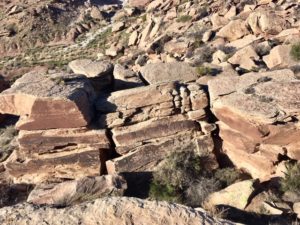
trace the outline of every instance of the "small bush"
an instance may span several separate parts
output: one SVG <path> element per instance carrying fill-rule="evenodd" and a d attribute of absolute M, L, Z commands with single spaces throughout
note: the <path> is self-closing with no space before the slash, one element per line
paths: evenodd
<path fill-rule="evenodd" d="M 290 53 L 290 54 L 294 60 L 299 61 L 300 61 L 300 41 L 299 43 L 292 45 L 292 47 Z"/>
<path fill-rule="evenodd" d="M 241 175 L 240 174 L 236 169 L 232 168 L 224 168 L 222 169 L 218 169 L 215 173 L 214 177 L 221 183 L 222 187 L 226 187 L 234 183 L 239 179 Z"/>
<path fill-rule="evenodd" d="M 160 184 L 156 182 L 158 181 L 155 181 L 151 183 L 150 188 L 149 196 L 154 199 L 156 199 L 162 201 L 175 202 L 179 203 L 181 202 L 181 198 L 180 193 L 177 192 L 173 186 L 166 184 Z"/>
<path fill-rule="evenodd" d="M 198 76 L 211 75 L 213 72 L 212 68 L 203 66 L 200 66 L 196 68 L 196 73 L 197 71 Z"/>
<path fill-rule="evenodd" d="M 296 192 L 294 193 L 300 194 L 300 164 L 298 163 L 293 163 L 295 164 L 289 163 L 286 165 L 287 172 L 286 170 L 285 176 L 281 181 L 281 187 L 282 191 L 286 192 L 287 191 Z"/>
<path fill-rule="evenodd" d="M 175 21 L 184 23 L 190 21 L 192 18 L 192 16 L 187 15 L 183 15 L 181 16 Z"/>
<path fill-rule="evenodd" d="M 189 187 L 185 192 L 185 203 L 190 206 L 196 207 L 203 204 L 205 199 L 212 193 L 218 191 L 221 187 L 221 185 L 219 181 L 214 178 L 200 177 L 199 179 L 192 183 Z"/>

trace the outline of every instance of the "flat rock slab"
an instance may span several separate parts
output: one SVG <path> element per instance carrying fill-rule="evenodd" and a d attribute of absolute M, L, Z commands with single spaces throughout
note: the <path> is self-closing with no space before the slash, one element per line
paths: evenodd
<path fill-rule="evenodd" d="M 197 80 L 198 76 L 196 70 L 196 68 L 190 66 L 186 63 L 180 62 L 173 62 L 169 63 L 159 63 L 147 64 L 146 66 L 142 67 L 141 72 L 142 77 L 150 84 L 157 84 L 174 81 L 181 81 L 186 82 L 193 81 Z"/>
<path fill-rule="evenodd" d="M 62 208 L 59 209 L 51 207 L 37 207 L 31 204 L 26 203 L 17 205 L 10 207 L 5 207 L 0 209 L 0 224 L 8 224 L 15 225 L 26 224 L 39 225 L 43 224 L 60 225 L 86 224 L 91 225 L 103 224 L 113 224 L 124 225 L 126 224 L 161 225 L 167 224 L 172 225 L 212 224 L 217 225 L 233 225 L 236 223 L 218 220 L 211 217 L 205 211 L 199 210 L 176 204 L 164 202 L 143 200 L 135 198 L 121 197 L 106 197 L 70 207 Z"/>
<path fill-rule="evenodd" d="M 108 196 L 122 196 L 127 188 L 127 184 L 125 180 L 121 176 L 115 175 L 103 175 L 105 176 L 91 177 L 85 177 L 80 179 L 69 181 L 64 182 L 57 184 L 54 183 L 50 184 L 42 184 L 35 187 L 28 197 L 27 202 L 39 205 L 67 206 L 80 203 L 85 201 Z"/>
<path fill-rule="evenodd" d="M 224 142 L 224 147 L 234 164 L 241 168 L 247 169 L 253 177 L 258 178 L 267 179 L 268 175 L 274 174 L 276 169 L 275 165 L 280 153 L 298 160 L 300 159 L 299 146 L 299 127 L 295 121 L 298 121 L 300 116 L 300 80 L 295 77 L 294 73 L 290 70 L 282 70 L 260 73 L 251 73 L 243 75 L 239 77 L 222 77 L 208 82 L 209 87 L 212 111 L 220 121 L 220 134 Z"/>
<path fill-rule="evenodd" d="M 71 129 L 55 129 L 47 130 L 25 131 L 19 131 L 18 141 L 20 149 L 25 152 L 29 155 L 36 154 L 41 154 L 53 152 L 58 152 L 67 150 L 70 151 L 70 150 L 90 146 L 101 149 L 110 149 L 110 142 L 106 134 L 106 130 L 90 130 L 87 128 L 75 128 Z"/>
<path fill-rule="evenodd" d="M 31 159 L 27 159 L 23 162 L 11 162 L 7 163 L 6 168 L 10 177 L 16 182 L 20 183 L 24 182 L 25 183 L 38 184 L 43 182 L 48 181 L 59 179 L 77 179 L 82 177 L 91 176 L 99 176 L 100 174 L 101 166 L 100 151 L 97 149 L 89 147 L 90 148 L 77 149 L 73 151 L 68 152 L 54 153 L 50 154 L 46 154 L 38 158 Z"/>
<path fill-rule="evenodd" d="M 169 155 L 174 152 L 178 151 L 194 151 L 201 155 L 208 155 L 213 152 L 214 145 L 212 139 L 209 135 L 201 136 L 198 132 L 192 131 L 187 131 L 182 133 L 174 135 L 165 139 L 163 138 L 158 141 L 140 146 L 129 150 L 131 152 L 124 152 L 124 149 L 117 149 L 118 153 L 122 154 L 122 156 L 106 162 L 107 170 L 109 174 L 128 172 L 139 172 L 152 171 L 156 170 L 157 166 Z"/>
<path fill-rule="evenodd" d="M 181 115 L 177 115 L 159 119 L 153 119 L 136 124 L 130 126 L 118 127 L 113 129 L 112 131 L 114 143 L 115 143 L 117 147 L 122 146 L 133 146 L 151 139 L 165 137 L 173 135 L 177 133 L 192 130 L 200 130 L 199 125 L 194 121 L 188 120 L 185 116 Z"/>
<path fill-rule="evenodd" d="M 19 115 L 20 119 L 17 125 L 17 129 L 24 130 L 39 130 L 55 128 L 73 128 L 86 126 L 90 122 L 93 113 L 91 109 L 91 105 L 94 98 L 94 91 L 89 81 L 85 77 L 81 75 L 65 74 L 61 73 L 55 74 L 47 74 L 35 72 L 31 72 L 24 75 L 13 84 L 11 88 L 1 93 L 0 98 L 0 113 L 7 114 Z"/>

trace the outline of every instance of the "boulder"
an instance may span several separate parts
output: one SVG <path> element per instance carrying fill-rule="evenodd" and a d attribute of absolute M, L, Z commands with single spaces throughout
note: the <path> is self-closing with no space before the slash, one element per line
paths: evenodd
<path fill-rule="evenodd" d="M 114 79 L 114 88 L 115 90 L 119 90 L 133 88 L 141 86 L 144 86 L 144 84 L 141 79 L 137 76 L 137 74 L 131 70 L 125 68 L 121 65 L 120 64 L 116 64 L 114 67 L 114 73 L 113 71 Z"/>
<path fill-rule="evenodd" d="M 260 33 L 275 35 L 279 33 L 283 30 L 288 28 L 288 24 L 285 19 L 279 16 L 274 12 L 266 11 L 256 11 L 252 13 L 251 13 L 247 19 L 247 23 L 255 35 L 256 34 L 262 34 Z"/>
<path fill-rule="evenodd" d="M 37 207 L 31 204 L 25 203 L 9 207 L 0 208 L 0 224 L 7 224 L 8 220 L 10 225 L 29 224 L 35 225 L 46 224 L 59 225 L 63 224 L 67 225 L 76 224 L 84 224 L 95 225 L 100 223 L 103 224 L 113 224 L 124 225 L 129 223 L 134 224 L 152 225 L 154 224 L 161 225 L 166 224 L 173 225 L 177 224 L 186 225 L 195 224 L 234 225 L 235 223 L 215 219 L 209 216 L 206 212 L 195 210 L 192 208 L 176 204 L 165 202 L 143 200 L 135 198 L 121 197 L 105 197 L 81 204 L 63 208 L 56 208 L 43 206 L 41 207 Z"/>
<path fill-rule="evenodd" d="M 20 119 L 17 124 L 17 129 L 24 130 L 37 130 L 57 128 L 73 128 L 86 126 L 90 121 L 93 115 L 91 107 L 95 97 L 94 91 L 89 81 L 82 75 L 67 74 L 61 73 L 51 74 L 45 74 L 41 72 L 32 72 L 26 74 L 16 81 L 11 87 L 0 94 L 0 113 L 7 114 L 19 115 Z"/>
<path fill-rule="evenodd" d="M 131 7 L 144 8 L 152 1 L 150 0 L 128 0 L 127 3 L 127 5 Z"/>
<path fill-rule="evenodd" d="M 291 67 L 298 65 L 299 65 L 299 62 L 295 61 L 290 54 L 291 50 L 291 45 L 281 45 L 274 47 L 270 52 L 270 54 L 263 57 L 263 60 L 266 64 L 269 69 L 277 69 Z"/>
<path fill-rule="evenodd" d="M 213 193 L 205 200 L 207 201 L 209 205 L 216 206 L 221 205 L 225 205 L 234 207 L 238 209 L 244 210 L 248 203 L 249 199 L 249 198 L 254 191 L 255 190 L 253 186 L 254 184 L 254 180 L 244 180 L 246 181 L 237 182 L 218 192 Z"/>
<path fill-rule="evenodd" d="M 236 20 L 230 21 L 227 25 L 223 26 L 216 35 L 219 37 L 222 37 L 230 41 L 234 41 L 241 38 L 249 33 L 248 29 L 247 29 L 245 21 L 241 20 L 242 19 L 238 19 Z"/>
<path fill-rule="evenodd" d="M 172 63 L 159 63 L 147 64 L 146 66 L 142 67 L 141 72 L 142 77 L 150 84 L 158 84 L 166 82 L 175 81 L 181 81 L 186 82 L 195 80 L 198 78 L 197 74 L 196 69 L 190 66 L 186 63 L 180 62 L 176 62 Z"/>
<path fill-rule="evenodd" d="M 238 168 L 242 168 L 246 170 L 255 178 L 267 179 L 275 174 L 279 155 L 285 155 L 294 159 L 299 160 L 300 159 L 298 134 L 299 136 L 300 130 L 296 122 L 300 115 L 300 108 L 298 101 L 300 82 L 291 70 L 286 69 L 282 70 L 260 73 L 250 73 L 237 77 L 222 77 L 208 81 L 212 111 L 219 120 L 220 130 L 220 135 L 223 140 L 223 148 L 231 160 Z"/>
<path fill-rule="evenodd" d="M 255 51 L 255 50 L 252 46 L 248 46 L 246 47 L 241 49 L 236 52 L 232 57 L 228 59 L 228 62 L 234 65 L 238 65 L 242 68 L 250 71 L 254 69 L 257 69 L 258 67 L 255 62 L 255 61 L 260 59 L 260 58 Z"/>
<path fill-rule="evenodd" d="M 99 90 L 105 89 L 111 86 L 113 82 L 113 71 L 114 65 L 107 61 L 94 61 L 87 59 L 79 59 L 77 60 L 71 61 L 68 65 L 73 72 L 77 74 L 81 74 L 87 76 L 92 83 L 95 90 Z"/>
<path fill-rule="evenodd" d="M 105 176 L 93 177 L 86 177 L 79 179 L 70 181 L 66 181 L 58 184 L 53 183 L 49 184 L 41 184 L 35 187 L 30 193 L 26 201 L 33 204 L 42 205 L 67 206 L 83 202 L 87 200 L 91 200 L 108 196 L 122 196 L 127 188 L 126 182 L 121 176 L 115 175 L 103 175 Z"/>

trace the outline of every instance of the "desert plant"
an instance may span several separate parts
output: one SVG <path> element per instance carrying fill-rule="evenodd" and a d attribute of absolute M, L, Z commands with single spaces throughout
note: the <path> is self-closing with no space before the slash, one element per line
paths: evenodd
<path fill-rule="evenodd" d="M 185 23 L 186 22 L 190 21 L 192 18 L 192 16 L 188 15 L 183 15 L 179 17 L 179 19 L 178 17 L 176 21 L 179 22 Z"/>
<path fill-rule="evenodd" d="M 237 181 L 240 177 L 241 176 L 239 172 L 234 168 L 222 168 L 224 169 L 219 169 L 215 172 L 214 176 L 220 183 L 222 187 L 226 187 L 232 184 Z"/>
<path fill-rule="evenodd" d="M 187 188 L 184 194 L 185 203 L 190 206 L 196 207 L 202 205 L 207 196 L 212 193 L 219 190 L 221 186 L 220 182 L 216 179 L 212 177 L 211 178 L 205 177 L 200 177 Z"/>
<path fill-rule="evenodd" d="M 175 202 L 180 203 L 181 201 L 181 194 L 172 186 L 168 184 L 161 184 L 156 181 L 153 181 L 150 185 L 150 189 L 149 194 L 150 198 L 156 199 L 162 201 Z"/>
<path fill-rule="evenodd" d="M 196 71 L 199 77 L 200 76 L 208 75 L 212 74 L 212 68 L 203 66 L 200 66 L 196 68 Z"/>
<path fill-rule="evenodd" d="M 280 181 L 282 191 L 287 192 L 285 191 L 290 191 L 295 193 L 300 194 L 300 164 L 298 163 L 287 163 L 286 166 L 286 170 L 284 178 Z"/>
<path fill-rule="evenodd" d="M 299 61 L 300 61 L 300 41 L 299 43 L 293 44 L 290 51 L 290 54 L 294 60 Z"/>

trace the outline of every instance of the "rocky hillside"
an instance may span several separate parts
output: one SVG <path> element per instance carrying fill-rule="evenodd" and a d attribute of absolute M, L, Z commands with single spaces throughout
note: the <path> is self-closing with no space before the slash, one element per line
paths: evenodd
<path fill-rule="evenodd" d="M 15 1 L 0 2 L 0 48 L 1 54 L 0 63 L 2 74 L 0 78 L 0 181 L 1 200 L 0 217 L 1 224 L 93 224 L 264 224 L 298 224 L 300 217 L 300 127 L 300 2 L 296 0 L 152 0 L 104 1 Z"/>

